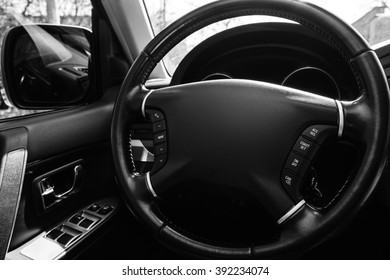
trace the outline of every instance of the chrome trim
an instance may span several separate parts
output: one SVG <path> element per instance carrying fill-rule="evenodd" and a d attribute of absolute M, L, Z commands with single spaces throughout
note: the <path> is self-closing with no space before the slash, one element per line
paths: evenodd
<path fill-rule="evenodd" d="M 169 86 L 171 82 L 171 78 L 166 78 L 162 79 L 150 79 L 145 82 L 145 88 L 150 90 L 155 89 L 161 88 Z"/>
<path fill-rule="evenodd" d="M 297 212 L 302 206 L 306 204 L 306 201 L 304 200 L 302 200 L 293 207 L 284 215 L 276 222 L 280 225 L 287 220 Z"/>
<path fill-rule="evenodd" d="M 337 104 L 338 114 L 338 119 L 339 117 L 338 124 L 338 137 L 341 137 L 343 133 L 344 127 L 345 125 L 344 112 L 342 104 L 339 100 L 335 100 L 336 106 Z"/>
<path fill-rule="evenodd" d="M 42 237 L 36 240 L 32 243 L 20 250 L 20 254 L 25 257 L 32 260 L 52 260 L 60 257 L 65 255 L 65 249 L 59 244 L 51 240 Z"/>
<path fill-rule="evenodd" d="M 218 73 L 213 73 L 208 75 L 201 80 L 204 81 L 211 79 L 210 78 L 212 77 L 219 76 L 221 77 L 217 79 L 233 79 L 232 77 L 226 74 L 217 72 Z"/>
<path fill-rule="evenodd" d="M 131 140 L 130 144 L 132 149 L 133 159 L 134 161 L 147 162 L 154 162 L 154 155 L 147 150 L 143 144 L 141 140 L 135 139 L 131 139 Z"/>
<path fill-rule="evenodd" d="M 151 193 L 154 196 L 152 197 L 158 198 L 158 196 L 154 190 L 152 186 L 152 184 L 150 178 L 150 173 L 147 173 L 145 177 L 146 177 L 146 184 L 148 189 Z"/>
<path fill-rule="evenodd" d="M 77 184 L 78 180 L 79 182 L 79 177 L 83 169 L 83 168 L 81 164 L 77 164 L 73 169 L 73 181 L 70 188 L 64 192 L 60 194 L 55 194 L 56 199 L 57 198 L 61 198 L 72 192 L 75 188 Z M 53 189 L 54 192 L 55 188 L 55 186 Z"/>
<path fill-rule="evenodd" d="M 141 109 L 142 114 L 145 119 L 146 117 L 145 109 L 146 103 L 146 101 L 147 99 L 154 90 L 150 90 L 146 95 L 143 100 L 142 102 Z"/>
<path fill-rule="evenodd" d="M 326 75 L 333 83 L 337 91 L 337 95 L 340 99 L 340 90 L 337 83 L 333 77 L 326 71 L 320 68 L 316 67 L 308 66 L 304 66 L 306 67 L 303 67 L 296 69 L 287 75 L 284 79 L 281 85 L 284 86 L 287 81 L 294 75 L 297 73 L 302 71 L 305 70 L 317 71 L 322 73 Z"/>

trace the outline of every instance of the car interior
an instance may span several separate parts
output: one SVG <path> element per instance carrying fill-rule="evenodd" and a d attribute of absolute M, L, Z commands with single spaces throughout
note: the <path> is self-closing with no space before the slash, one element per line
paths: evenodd
<path fill-rule="evenodd" d="M 390 121 L 390 41 L 372 47 L 353 27 L 330 12 L 313 4 L 295 0 L 225 0 L 212 2 L 185 14 L 157 34 L 153 33 L 144 0 L 112 1 L 92 0 L 92 31 L 78 27 L 43 24 L 22 25 L 8 31 L 2 44 L 1 69 L 7 102 L 20 109 L 39 110 L 39 113 L 0 121 L 1 166 L 0 171 L 0 258 L 8 260 L 34 260 L 237 259 L 388 259 L 390 255 L 390 227 L 385 223 L 390 217 L 390 171 L 388 165 Z M 252 15 L 273 16 L 284 20 L 252 23 L 229 28 L 205 39 L 183 56 L 172 74 L 166 70 L 164 57 L 185 38 L 211 24 L 232 18 Z"/>

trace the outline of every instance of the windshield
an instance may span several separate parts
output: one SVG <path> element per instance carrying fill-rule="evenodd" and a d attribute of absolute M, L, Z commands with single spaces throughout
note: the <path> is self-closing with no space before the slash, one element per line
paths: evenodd
<path fill-rule="evenodd" d="M 305 2 L 310 2 L 319 6 L 335 14 L 353 26 L 372 45 L 377 44 L 390 39 L 390 0 L 308 0 Z M 217 33 L 226 29 L 245 24 L 268 21 L 286 21 L 278 18 L 259 16 L 246 16 L 227 20 L 211 25 L 195 33 L 171 50 L 163 60 L 169 73 L 172 74 L 184 56 L 201 41 Z M 144 0 L 155 35 L 175 20 L 187 13 L 201 6 L 216 1 L 214 0 Z"/>

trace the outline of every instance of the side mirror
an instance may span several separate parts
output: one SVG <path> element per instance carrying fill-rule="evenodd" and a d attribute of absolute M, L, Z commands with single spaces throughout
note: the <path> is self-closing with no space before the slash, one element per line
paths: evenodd
<path fill-rule="evenodd" d="M 24 109 L 44 109 L 64 107 L 83 104 L 86 100 L 89 86 L 90 45 L 92 34 L 89 30 L 79 27 L 43 24 L 31 24 L 12 28 L 4 37 L 1 56 L 1 65 L 4 88 L 9 102 L 16 107 Z"/>

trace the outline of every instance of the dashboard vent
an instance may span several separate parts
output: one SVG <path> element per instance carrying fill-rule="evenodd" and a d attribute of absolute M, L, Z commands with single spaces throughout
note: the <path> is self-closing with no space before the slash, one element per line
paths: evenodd
<path fill-rule="evenodd" d="M 382 58 L 380 58 L 380 60 L 382 65 L 388 81 L 390 84 L 390 55 Z"/>
<path fill-rule="evenodd" d="M 375 50 L 382 65 L 389 84 L 390 84 L 390 45 L 386 45 L 384 46 L 379 48 Z"/>

